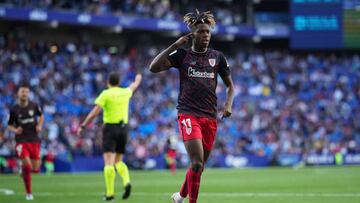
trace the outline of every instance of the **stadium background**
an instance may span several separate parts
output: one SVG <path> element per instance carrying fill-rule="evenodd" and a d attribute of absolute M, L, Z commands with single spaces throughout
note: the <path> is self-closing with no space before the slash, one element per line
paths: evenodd
<path fill-rule="evenodd" d="M 158 52 L 188 31 L 181 21 L 184 14 L 197 8 L 202 11 L 209 10 L 214 12 L 218 25 L 214 31 L 211 46 L 224 52 L 231 67 L 235 88 L 235 95 L 232 118 L 220 122 L 215 148 L 208 163 L 208 167 L 243 167 L 325 165 L 360 165 L 360 56 L 360 2 L 356 0 L 263 0 L 243 1 L 229 0 L 207 1 L 172 0 L 141 0 L 137 1 L 95 0 L 78 1 L 62 0 L 48 0 L 20 1 L 0 0 L 0 173 L 16 173 L 18 169 L 14 149 L 14 135 L 6 131 L 8 110 L 15 101 L 17 84 L 26 79 L 31 85 L 31 99 L 41 104 L 45 115 L 42 148 L 43 159 L 55 162 L 55 172 L 97 171 L 102 169 L 100 137 L 101 121 L 100 116 L 81 137 L 74 135 L 81 121 L 91 108 L 95 97 L 105 86 L 106 74 L 114 70 L 122 76 L 122 85 L 128 85 L 138 68 L 143 74 L 144 81 L 134 95 L 130 108 L 130 131 L 131 140 L 127 148 L 126 161 L 132 169 L 166 169 L 164 156 L 168 139 L 177 149 L 178 167 L 186 167 L 188 162 L 185 150 L 178 138 L 175 109 L 178 91 L 177 71 L 170 71 L 155 76 L 148 71 L 149 62 Z M 225 101 L 224 85 L 220 82 L 218 89 L 219 111 Z"/>

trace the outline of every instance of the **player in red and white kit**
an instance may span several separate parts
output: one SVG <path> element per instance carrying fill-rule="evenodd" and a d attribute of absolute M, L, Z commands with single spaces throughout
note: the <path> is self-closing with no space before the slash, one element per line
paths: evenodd
<path fill-rule="evenodd" d="M 185 180 L 179 192 L 172 195 L 172 199 L 173 203 L 182 203 L 186 197 L 189 196 L 189 203 L 196 203 L 198 195 L 200 183 L 200 178 L 203 171 L 204 164 L 207 160 L 212 149 L 216 134 L 217 128 L 217 98 L 216 94 L 217 78 L 219 74 L 227 88 L 227 99 L 222 113 L 222 117 L 229 117 L 231 114 L 231 109 L 233 101 L 234 89 L 232 80 L 230 76 L 230 70 L 227 62 L 223 54 L 219 51 L 209 48 L 209 44 L 211 36 L 211 30 L 215 25 L 215 21 L 213 15 L 209 12 L 200 13 L 197 9 L 195 13 L 189 13 L 185 15 L 184 20 L 191 32 L 179 39 L 158 55 L 152 62 L 150 66 L 150 71 L 156 73 L 174 67 L 178 69 L 180 74 L 180 90 L 178 100 L 178 123 L 180 132 L 186 149 L 191 162 L 191 165 L 187 172 Z M 192 40 L 192 47 L 187 49 L 180 48 Z"/>
<path fill-rule="evenodd" d="M 169 136 L 166 142 L 165 149 L 165 158 L 167 166 L 170 170 L 173 175 L 177 174 L 176 173 L 176 166 L 177 146 L 177 138 L 174 136 Z"/>
<path fill-rule="evenodd" d="M 25 84 L 20 85 L 17 93 L 18 95 L 18 100 L 16 104 L 10 109 L 10 113 L 8 123 L 8 129 L 15 133 L 16 149 L 17 156 L 22 160 L 22 176 L 27 194 L 26 196 L 26 200 L 33 200 L 31 181 L 31 172 L 39 173 L 40 163 L 40 139 L 38 135 L 41 132 L 44 120 L 41 109 L 38 104 L 29 101 L 29 96 L 30 90 L 28 85 L 24 83 Z"/>

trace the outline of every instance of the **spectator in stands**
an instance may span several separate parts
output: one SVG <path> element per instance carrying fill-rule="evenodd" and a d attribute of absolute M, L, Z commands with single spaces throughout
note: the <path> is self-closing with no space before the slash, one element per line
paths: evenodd
<path fill-rule="evenodd" d="M 313 154 L 360 153 L 360 60 L 359 54 L 338 55 L 322 54 L 300 54 L 275 51 L 243 51 L 239 50 L 228 60 L 232 69 L 235 88 L 234 118 L 219 126 L 219 143 L 213 154 L 255 154 L 269 157 L 271 159 L 282 154 Z M 7 35 L 0 35 L 0 115 L 1 120 L 0 129 L 4 138 L 0 142 L 0 150 L 2 158 L 15 154 L 12 149 L 13 135 L 5 131 L 8 106 L 13 103 L 15 98 L 13 93 L 20 80 L 27 78 L 35 93 L 29 97 L 42 104 L 46 121 L 44 128 L 57 156 L 66 156 L 70 153 L 80 155 L 100 155 L 100 123 L 89 126 L 89 132 L 83 139 L 74 135 L 79 125 L 78 116 L 83 117 L 90 110 L 93 100 L 104 86 L 102 82 L 107 72 L 115 71 L 125 76 L 123 84 L 128 84 L 135 72 L 130 56 L 126 51 L 114 55 L 105 47 L 96 49 L 89 45 L 64 42 L 56 46 L 57 50 L 53 53 L 55 45 L 18 36 L 14 33 Z M 129 127 L 135 130 L 129 135 L 136 140 L 129 148 L 137 148 L 140 138 L 147 140 L 141 145 L 148 153 L 138 153 L 143 157 L 156 156 L 163 152 L 167 136 L 175 133 L 176 123 L 172 122 L 176 117 L 175 105 L 177 97 L 176 73 L 172 72 L 156 81 L 145 72 L 144 81 L 130 106 L 130 111 L 133 116 L 129 121 Z M 137 52 L 139 67 L 146 69 L 154 51 L 160 47 L 150 47 Z M 132 109 L 139 109 L 145 99 L 148 104 L 139 112 Z M 224 101 L 225 95 L 219 93 L 218 98 L 220 103 Z M 225 88 L 221 83 L 218 88 Z M 245 138 L 252 142 L 244 142 Z"/>

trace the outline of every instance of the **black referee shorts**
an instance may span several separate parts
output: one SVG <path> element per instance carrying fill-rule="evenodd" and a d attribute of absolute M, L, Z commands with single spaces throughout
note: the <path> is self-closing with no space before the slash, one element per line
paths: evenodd
<path fill-rule="evenodd" d="M 126 124 L 120 123 L 122 124 L 105 124 L 103 128 L 103 132 L 102 141 L 103 152 L 108 152 L 119 153 L 124 154 L 126 145 L 128 140 L 128 128 Z"/>

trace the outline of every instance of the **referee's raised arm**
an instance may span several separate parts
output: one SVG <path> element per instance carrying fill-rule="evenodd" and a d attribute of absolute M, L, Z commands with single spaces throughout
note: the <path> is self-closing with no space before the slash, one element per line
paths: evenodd
<path fill-rule="evenodd" d="M 134 82 L 131 83 L 128 88 L 130 88 L 133 92 L 137 89 L 140 84 L 142 79 L 142 75 L 139 73 L 137 73 L 135 78 Z"/>

